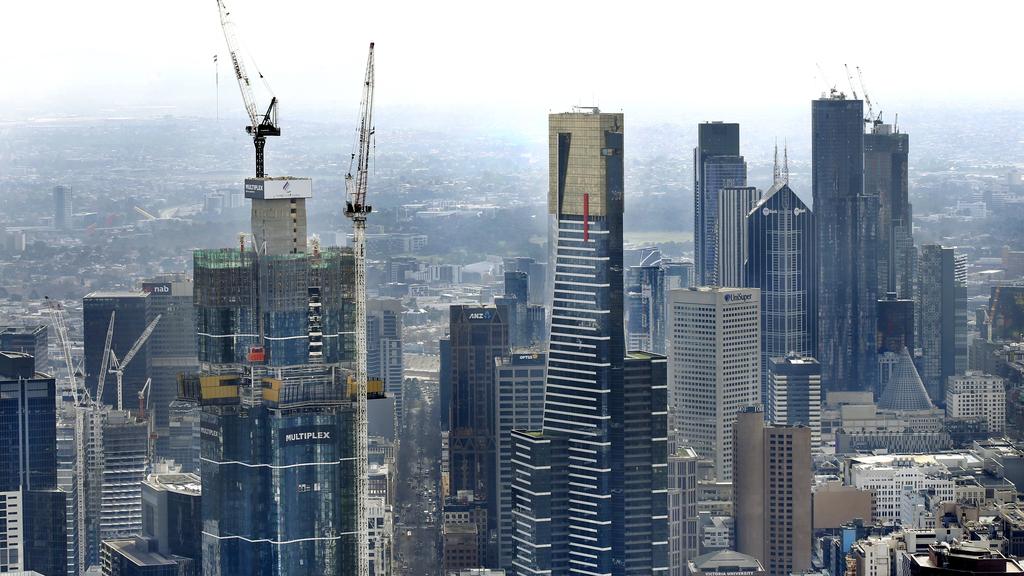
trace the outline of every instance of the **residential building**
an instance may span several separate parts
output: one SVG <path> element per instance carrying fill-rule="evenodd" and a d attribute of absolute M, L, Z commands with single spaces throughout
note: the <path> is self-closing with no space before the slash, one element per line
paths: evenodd
<path fill-rule="evenodd" d="M 686 567 L 689 562 L 697 557 L 700 549 L 698 525 L 697 475 L 698 471 L 699 457 L 694 449 L 687 447 L 680 447 L 668 456 L 668 499 L 669 521 L 669 576 L 686 576 Z"/>
<path fill-rule="evenodd" d="M 738 414 L 747 407 L 761 405 L 760 296 L 759 289 L 700 287 L 670 291 L 669 297 L 670 361 L 673 423 L 680 443 L 694 448 L 700 456 L 714 461 L 716 479 L 731 480 L 733 467 L 733 425 Z"/>
<path fill-rule="evenodd" d="M 734 431 L 735 458 L 733 464 L 734 501 L 737 551 L 756 557 L 764 566 L 769 576 L 784 576 L 811 569 L 812 546 L 811 485 L 812 481 L 810 428 L 800 426 L 766 426 L 760 410 L 750 409 L 739 414 Z"/>
<path fill-rule="evenodd" d="M 775 426 L 807 426 L 811 432 L 811 445 L 814 449 L 821 445 L 821 393 L 820 386 L 821 370 L 820 365 L 814 358 L 802 356 L 798 354 L 791 354 L 784 357 L 770 358 L 768 366 L 769 379 L 767 420 Z"/>
<path fill-rule="evenodd" d="M 912 232 L 912 208 L 909 201 L 908 168 L 909 162 L 909 135 L 901 132 L 892 125 L 876 120 L 870 124 L 870 128 L 864 136 L 864 187 L 866 195 L 877 196 L 879 200 L 878 225 L 878 289 L 880 293 L 893 292 L 900 299 L 912 299 L 914 295 L 916 256 Z"/>
<path fill-rule="evenodd" d="M 66 230 L 72 228 L 73 224 L 73 214 L 72 189 L 68 186 L 59 185 L 54 187 L 53 192 L 54 212 L 53 223 L 53 227 L 58 230 Z"/>
<path fill-rule="evenodd" d="M 628 349 L 649 351 L 659 354 L 664 354 L 666 349 L 666 280 L 665 271 L 659 258 L 644 261 L 641 265 L 628 268 L 626 273 L 625 314 L 627 345 Z"/>
<path fill-rule="evenodd" d="M 394 400 L 394 409 L 393 420 L 395 429 L 389 437 L 394 438 L 396 431 L 401 429 L 404 406 L 402 401 L 404 376 L 403 371 L 402 305 L 399 299 L 370 299 L 367 304 L 367 378 L 383 380 L 385 394 Z"/>
<path fill-rule="evenodd" d="M 1003 379 L 982 372 L 969 370 L 962 375 L 950 377 L 947 385 L 945 407 L 947 419 L 978 419 L 984 422 L 986 431 L 990 437 L 1002 436 L 1006 427 L 1006 390 Z"/>
<path fill-rule="evenodd" d="M 549 214 L 555 223 L 553 297 L 546 375 L 543 430 L 513 432 L 512 451 L 515 455 L 513 493 L 517 554 L 513 564 L 516 574 L 651 574 L 667 570 L 666 447 L 667 434 L 665 357 L 646 353 L 626 353 L 623 320 L 623 115 L 588 108 L 549 116 Z"/>
<path fill-rule="evenodd" d="M 824 390 L 874 390 L 877 371 L 875 347 L 878 288 L 877 252 L 879 200 L 877 190 L 864 190 L 864 124 L 863 101 L 849 98 L 834 89 L 830 93 L 812 102 L 812 180 L 813 204 L 816 222 L 818 269 L 818 343 L 816 357 L 822 365 L 822 385 Z"/>
<path fill-rule="evenodd" d="M 940 404 L 945 401 L 945 384 L 950 376 L 961 374 L 967 369 L 968 351 L 967 267 L 965 256 L 954 248 L 931 244 L 921 247 L 918 271 L 918 335 L 916 340 L 921 349 L 921 375 L 933 403 Z"/>

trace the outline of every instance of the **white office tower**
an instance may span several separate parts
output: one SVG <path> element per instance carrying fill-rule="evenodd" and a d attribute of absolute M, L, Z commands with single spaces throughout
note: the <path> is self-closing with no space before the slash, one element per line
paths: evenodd
<path fill-rule="evenodd" d="M 692 446 L 701 457 L 714 461 L 716 477 L 723 482 L 732 478 L 733 426 L 739 413 L 746 407 L 760 404 L 761 377 L 760 372 L 760 293 L 759 289 L 743 288 L 701 287 L 669 291 L 670 346 L 669 365 L 671 421 L 675 426 L 680 445 Z"/>
<path fill-rule="evenodd" d="M 985 428 L 991 437 L 1004 435 L 1006 423 L 1006 390 L 1002 378 L 977 371 L 967 371 L 964 375 L 950 377 L 946 391 L 946 416 L 950 419 L 969 419 L 984 422 Z"/>

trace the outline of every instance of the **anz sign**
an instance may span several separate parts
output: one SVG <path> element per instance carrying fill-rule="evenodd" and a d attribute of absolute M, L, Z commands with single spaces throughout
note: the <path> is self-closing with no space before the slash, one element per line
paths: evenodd
<path fill-rule="evenodd" d="M 493 316 L 493 310 L 488 309 L 480 310 L 479 311 L 469 312 L 467 316 L 468 320 L 475 321 L 485 321 L 490 320 Z"/>

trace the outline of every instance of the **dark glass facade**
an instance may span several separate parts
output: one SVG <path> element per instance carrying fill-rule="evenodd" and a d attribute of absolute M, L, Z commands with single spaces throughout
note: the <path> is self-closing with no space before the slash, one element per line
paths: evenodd
<path fill-rule="evenodd" d="M 495 359 L 510 353 L 508 311 L 506 306 L 460 306 L 450 306 L 451 388 L 449 451 L 449 493 L 456 494 L 461 490 L 472 490 L 476 499 L 488 503 L 488 530 L 495 530 L 497 520 L 497 473 L 495 462 L 497 424 L 494 377 Z M 483 555 L 486 565 L 494 566 L 496 550 L 488 549 Z"/>
<path fill-rule="evenodd" d="M 728 186 L 746 186 L 746 164 L 740 153 L 739 123 L 706 122 L 698 125 L 698 144 L 694 151 L 694 240 L 696 285 L 718 285 L 718 247 L 717 236 L 718 198 L 721 189 Z"/>
<path fill-rule="evenodd" d="M 864 137 L 864 167 L 865 193 L 879 197 L 878 249 L 877 254 L 879 279 L 878 284 L 879 292 L 895 292 L 898 298 L 912 299 L 914 290 L 914 272 L 916 257 L 912 233 L 912 209 L 909 199 L 908 167 L 909 163 L 909 134 L 895 132 L 891 125 L 876 123 Z"/>
<path fill-rule="evenodd" d="M 354 574 L 357 567 L 358 511 L 355 410 L 348 380 L 354 355 L 354 259 L 350 249 L 326 248 L 307 253 L 297 244 L 288 251 L 259 255 L 247 250 L 200 250 L 194 253 L 194 299 L 198 334 L 202 501 L 202 574 L 211 575 L 259 574 L 263 575 Z M 304 215 L 261 205 L 260 218 L 265 230 L 292 229 L 292 216 L 305 222 Z M 270 221 L 279 212 L 287 222 Z"/>
<path fill-rule="evenodd" d="M 767 192 L 747 215 L 747 258 L 744 268 L 744 286 L 761 289 L 761 349 L 762 399 L 768 401 L 768 358 L 781 357 L 793 352 L 809 356 L 814 356 L 817 341 L 818 311 L 816 303 L 818 280 L 816 269 L 817 240 L 814 214 L 786 183 L 780 182 Z"/>
<path fill-rule="evenodd" d="M 879 296 L 877 254 L 879 197 L 876 190 L 864 190 L 864 117 L 862 100 L 848 100 L 840 93 L 834 92 L 831 96 L 812 101 L 812 170 L 813 204 L 817 227 L 818 267 L 818 335 L 817 358 L 822 366 L 823 390 L 874 390 L 877 375 L 876 350 L 876 309 Z"/>
<path fill-rule="evenodd" d="M 95 395 L 104 350 L 105 340 L 112 312 L 116 312 L 111 349 L 120 360 L 124 357 L 147 327 L 147 293 L 141 292 L 94 292 L 86 295 L 83 301 L 84 347 L 85 359 L 85 382 L 90 394 Z M 127 407 L 135 406 L 137 395 L 149 373 L 149 342 L 141 348 L 123 373 L 123 398 Z M 111 406 L 117 406 L 117 388 L 114 375 L 107 374 L 102 402 Z"/>

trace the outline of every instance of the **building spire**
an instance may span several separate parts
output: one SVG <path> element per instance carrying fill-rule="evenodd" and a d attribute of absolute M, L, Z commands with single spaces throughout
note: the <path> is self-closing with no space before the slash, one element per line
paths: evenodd
<path fill-rule="evenodd" d="M 777 137 L 776 140 L 774 150 L 773 180 L 773 185 L 779 185 L 781 182 L 781 176 L 779 162 L 778 150 L 777 141 Z"/>
<path fill-rule="evenodd" d="M 788 185 L 789 181 L 788 151 L 788 142 L 784 142 L 784 162 L 781 177 L 782 175 L 782 182 Z M 777 151 L 776 156 L 777 158 Z M 777 166 L 777 159 L 776 164 Z"/>

